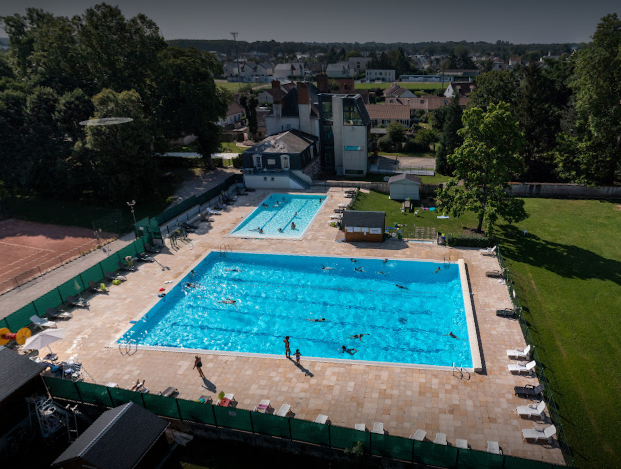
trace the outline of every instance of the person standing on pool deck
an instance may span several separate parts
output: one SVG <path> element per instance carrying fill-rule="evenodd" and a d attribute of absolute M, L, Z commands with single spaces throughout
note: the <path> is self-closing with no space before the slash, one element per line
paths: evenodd
<path fill-rule="evenodd" d="M 284 340 L 285 348 L 285 354 L 286 358 L 291 358 L 291 353 L 289 341 L 289 336 L 286 336 Z"/>
<path fill-rule="evenodd" d="M 300 359 L 301 355 L 299 349 L 296 349 L 295 355 L 296 359 L 296 365 L 299 366 L 300 366 Z"/>
<path fill-rule="evenodd" d="M 205 378 L 205 377 L 202 371 L 202 363 L 201 359 L 197 354 L 195 357 L 195 361 L 193 369 L 196 368 L 197 368 L 199 375 L 201 378 Z"/>

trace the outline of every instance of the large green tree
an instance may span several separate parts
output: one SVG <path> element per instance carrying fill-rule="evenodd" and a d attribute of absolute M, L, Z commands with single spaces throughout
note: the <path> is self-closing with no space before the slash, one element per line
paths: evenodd
<path fill-rule="evenodd" d="M 610 14 L 601 19 L 593 36 L 593 41 L 590 46 L 578 52 L 575 70 L 571 84 L 575 94 L 576 122 L 574 135 L 562 138 L 564 144 L 573 143 L 573 149 L 559 153 L 560 175 L 576 181 L 592 181 L 604 184 L 610 184 L 618 177 L 621 170 L 621 18 L 615 14 Z"/>
<path fill-rule="evenodd" d="M 452 175 L 454 168 L 447 157 L 451 154 L 462 144 L 463 140 L 458 131 L 463 127 L 462 118 L 463 112 L 459 104 L 459 94 L 455 94 L 446 108 L 444 115 L 444 123 L 442 128 L 442 132 L 436 154 L 436 171 L 441 174 L 448 175 Z"/>
<path fill-rule="evenodd" d="M 442 209 L 450 212 L 452 216 L 457 217 L 467 211 L 474 212 L 478 219 L 477 231 L 481 232 L 484 225 L 487 236 L 491 236 L 500 216 L 510 223 L 521 221 L 527 217 L 524 207 L 524 201 L 513 197 L 507 193 L 509 181 L 523 170 L 523 161 L 520 154 L 524 139 L 518 124 L 505 102 L 498 105 L 491 103 L 486 111 L 476 107 L 465 111 L 463 116 L 464 128 L 459 131 L 465 142 L 449 156 L 449 163 L 455 166 L 454 176 L 447 184 L 446 188 L 437 195 Z M 463 187 L 457 187 L 460 180 L 464 180 Z"/>
<path fill-rule="evenodd" d="M 476 87 L 472 92 L 469 107 L 479 107 L 485 109 L 492 103 L 497 104 L 504 102 L 512 106 L 516 103 L 519 81 L 510 69 L 504 71 L 492 71 L 479 75 L 476 80 Z"/>

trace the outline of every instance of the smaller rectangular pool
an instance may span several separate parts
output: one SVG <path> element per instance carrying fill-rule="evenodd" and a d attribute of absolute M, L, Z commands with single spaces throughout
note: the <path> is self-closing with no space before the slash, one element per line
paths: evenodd
<path fill-rule="evenodd" d="M 256 209 L 230 232 L 230 236 L 261 238 L 281 238 L 294 239 L 302 237 L 325 202 L 328 196 L 300 194 L 290 194 L 274 193 L 265 198 Z"/>

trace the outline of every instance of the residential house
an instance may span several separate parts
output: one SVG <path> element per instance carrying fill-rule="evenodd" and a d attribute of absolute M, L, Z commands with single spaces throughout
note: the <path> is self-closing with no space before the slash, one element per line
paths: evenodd
<path fill-rule="evenodd" d="M 294 62 L 292 63 L 278 64 L 274 67 L 273 74 L 274 78 L 278 80 L 293 80 L 297 78 L 303 78 L 311 74 L 310 68 L 305 63 L 301 62 Z"/>
<path fill-rule="evenodd" d="M 348 62 L 338 62 L 335 64 L 329 64 L 326 69 L 326 73 L 328 77 L 333 78 L 337 78 L 348 77 L 352 76 L 352 70 Z"/>
<path fill-rule="evenodd" d="M 458 77 L 472 79 L 480 74 L 479 68 L 476 69 L 446 69 L 442 71 L 442 75 L 446 78 L 447 77 Z M 459 80 L 462 81 L 467 81 L 465 80 Z M 446 79 L 443 81 L 447 81 Z"/>
<path fill-rule="evenodd" d="M 274 101 L 272 107 L 272 113 L 265 117 L 266 133 L 268 136 L 277 134 L 292 129 L 299 130 L 310 135 L 319 136 L 319 125 L 318 90 L 315 86 L 307 82 L 299 82 L 292 88 L 280 99 L 280 93 L 274 93 Z M 272 80 L 272 90 L 277 89 L 281 86 L 279 80 Z"/>
<path fill-rule="evenodd" d="M 444 94 L 445 97 L 451 98 L 457 93 L 459 93 L 460 97 L 469 97 L 471 92 L 475 87 L 475 82 L 463 82 L 450 82 Z"/>
<path fill-rule="evenodd" d="M 241 122 L 245 117 L 245 111 L 241 104 L 234 99 L 229 105 L 225 119 L 220 119 L 217 124 L 222 127 L 229 129 L 233 128 L 237 128 L 241 126 Z"/>
<path fill-rule="evenodd" d="M 410 107 L 406 105 L 394 104 L 387 104 L 381 105 L 368 105 L 367 110 L 372 124 L 376 127 L 380 125 L 387 125 L 392 122 L 398 122 L 409 128 L 411 123 L 410 112 Z"/>
<path fill-rule="evenodd" d="M 401 105 L 408 106 L 413 110 L 417 110 L 432 111 L 449 104 L 451 99 L 444 96 L 426 95 L 420 96 L 422 97 L 407 98 L 390 97 L 385 99 L 385 105 Z M 470 99 L 467 97 L 460 97 L 460 107 L 465 108 Z"/>
<path fill-rule="evenodd" d="M 373 82 L 377 81 L 386 82 L 395 82 L 395 70 L 376 70 L 366 69 L 366 78 L 367 82 Z"/>
<path fill-rule="evenodd" d="M 522 57 L 510 57 L 510 58 L 508 63 L 511 68 L 516 67 L 514 66 L 519 65 L 522 63 L 521 58 Z"/>
<path fill-rule="evenodd" d="M 348 61 L 352 76 L 358 75 L 365 72 L 367 69 L 369 62 L 371 62 L 372 58 L 366 57 L 351 57 Z"/>
<path fill-rule="evenodd" d="M 493 65 L 491 69 L 493 71 L 499 71 L 510 70 L 511 68 L 509 64 L 503 61 L 494 61 Z"/>
<path fill-rule="evenodd" d="M 232 78 L 239 77 L 241 70 L 242 65 L 245 64 L 245 60 L 240 60 L 238 64 L 238 61 L 228 62 L 223 65 L 223 70 L 225 78 Z"/>
<path fill-rule="evenodd" d="M 411 98 L 416 97 L 415 93 L 406 88 L 401 87 L 397 83 L 393 83 L 393 84 L 384 90 L 384 96 L 387 98 L 391 97 L 398 98 Z"/>
<path fill-rule="evenodd" d="M 449 82 L 454 80 L 454 76 L 432 75 L 402 75 L 399 77 L 399 81 L 404 82 L 438 82 L 436 83 L 445 82 Z"/>

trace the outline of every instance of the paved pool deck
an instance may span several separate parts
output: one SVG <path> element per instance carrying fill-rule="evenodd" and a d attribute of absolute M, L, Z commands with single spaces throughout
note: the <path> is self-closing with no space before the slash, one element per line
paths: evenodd
<path fill-rule="evenodd" d="M 113 382 L 124 388 L 144 379 L 151 393 L 157 393 L 170 386 L 178 388 L 180 398 L 193 400 L 202 395 L 216 397 L 219 392 L 234 393 L 238 408 L 251 410 L 263 399 L 269 399 L 276 410 L 284 403 L 290 404 L 296 419 L 314 420 L 319 413 L 328 415 L 332 424 L 353 428 L 356 423 L 364 423 L 371 430 L 374 422 L 382 422 L 388 434 L 406 437 L 421 429 L 427 432 L 427 439 L 433 441 L 437 432 L 446 433 L 449 445 L 455 445 L 455 439 L 467 439 L 472 449 L 485 451 L 487 440 L 498 441 L 504 454 L 560 464 L 565 464 L 558 445 L 523 443 L 521 430 L 536 425 L 550 425 L 549 416 L 543 421 L 521 419 L 517 416 L 516 406 L 535 402 L 514 396 L 513 386 L 538 383 L 536 377 L 514 376 L 507 371 L 507 364 L 516 362 L 507 358 L 505 350 L 526 346 L 518 322 L 496 316 L 494 311 L 512 305 L 505 285 L 484 275 L 486 271 L 499 269 L 497 258 L 480 255 L 477 249 L 456 249 L 427 244 L 407 243 L 394 239 L 381 243 L 340 243 L 337 229 L 329 226 L 328 220 L 339 203 L 348 203 L 342 188 L 312 189 L 306 193 L 328 194 L 329 198 L 302 240 L 270 239 L 242 239 L 227 236 L 231 229 L 253 210 L 271 191 L 261 190 L 239 197 L 235 205 L 228 207 L 210 223 L 203 223 L 188 244 L 181 242 L 178 250 L 168 248 L 156 256 L 157 263 L 141 264 L 137 272 L 127 273 L 128 281 L 118 286 L 111 286 L 109 295 L 92 295 L 89 310 L 74 310 L 73 318 L 59 325 L 67 330 L 65 339 L 54 344 L 53 348 L 61 360 L 72 358 L 83 363 L 87 381 L 103 384 Z M 127 355 L 109 344 L 129 327 L 129 322 L 146 310 L 169 279 L 175 282 L 194 264 L 208 253 L 225 248 L 232 251 L 326 255 L 425 260 L 464 259 L 467 268 L 483 368 L 483 373 L 467 373 L 462 379 L 459 373 L 451 371 L 301 360 L 301 368 L 284 357 L 271 358 L 202 354 L 204 381 L 193 368 L 194 358 L 191 353 L 143 350 Z"/>

